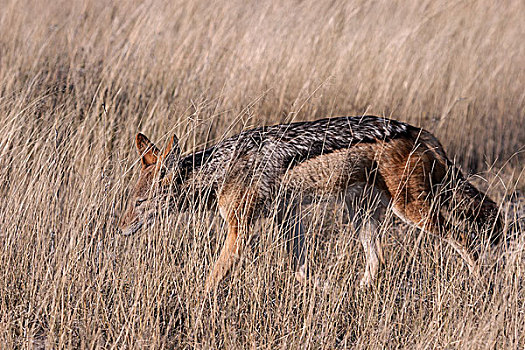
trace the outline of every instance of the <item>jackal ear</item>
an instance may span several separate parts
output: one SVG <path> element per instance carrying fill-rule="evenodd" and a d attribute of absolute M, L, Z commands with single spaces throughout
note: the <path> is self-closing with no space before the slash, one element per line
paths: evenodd
<path fill-rule="evenodd" d="M 156 146 L 144 135 L 141 133 L 136 134 L 136 146 L 138 151 L 141 156 L 141 160 L 142 162 L 143 168 L 156 163 L 160 152 Z"/>
<path fill-rule="evenodd" d="M 179 159 L 180 158 L 181 150 L 179 145 L 179 141 L 176 135 L 173 135 L 169 141 L 164 151 L 163 150 L 162 158 L 161 158 L 164 165 L 169 169 L 173 168 L 173 167 Z"/>

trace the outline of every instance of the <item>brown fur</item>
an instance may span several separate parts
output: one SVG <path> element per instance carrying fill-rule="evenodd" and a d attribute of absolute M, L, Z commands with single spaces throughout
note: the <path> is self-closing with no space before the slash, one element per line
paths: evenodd
<path fill-rule="evenodd" d="M 409 127 L 408 133 L 391 139 L 357 143 L 345 148 L 303 160 L 269 182 L 267 174 L 256 176 L 256 170 L 263 167 L 265 163 L 254 161 L 250 154 L 223 165 L 227 171 L 221 182 L 213 182 L 210 174 L 193 170 L 189 172 L 176 165 L 180 160 L 180 150 L 174 137 L 162 153 L 142 134 L 137 135 L 137 148 L 142 157 L 142 167 L 140 175 L 132 195 L 132 201 L 121 222 L 124 234 L 135 233 L 159 210 L 151 199 L 169 189 L 192 191 L 201 188 L 210 188 L 210 192 L 215 192 L 219 210 L 228 227 L 228 233 L 219 257 L 206 282 L 206 290 L 213 290 L 224 277 L 240 254 L 242 243 L 249 234 L 252 221 L 261 215 L 261 204 L 270 200 L 262 194 L 261 188 L 272 189 L 272 183 L 278 184 L 287 193 L 301 193 L 301 198 L 326 197 L 336 197 L 345 199 L 351 213 L 356 213 L 355 206 L 360 204 L 359 198 L 368 200 L 370 207 L 356 220 L 368 264 L 361 285 L 369 285 L 377 273 L 379 263 L 384 261 L 381 244 L 376 235 L 386 207 L 390 206 L 396 215 L 421 229 L 443 237 L 458 251 L 468 264 L 471 271 L 475 270 L 476 253 L 474 249 L 472 236 L 464 233 L 454 236 L 443 214 L 452 207 L 453 198 L 449 189 L 456 184 L 460 184 L 459 196 L 467 200 L 456 208 L 460 208 L 468 220 L 475 221 L 479 214 L 480 222 L 500 226 L 496 205 L 462 178 L 461 174 L 449 161 L 439 141 L 425 130 Z M 299 264 L 300 279 L 305 279 L 307 272 L 301 243 L 304 232 L 295 206 L 296 202 L 284 201 L 282 213 L 287 205 L 292 207 L 291 214 L 278 214 L 278 221 L 298 237 L 299 247 L 293 251 Z M 459 181 L 454 182 L 454 175 Z M 155 179 L 160 179 L 157 186 Z"/>

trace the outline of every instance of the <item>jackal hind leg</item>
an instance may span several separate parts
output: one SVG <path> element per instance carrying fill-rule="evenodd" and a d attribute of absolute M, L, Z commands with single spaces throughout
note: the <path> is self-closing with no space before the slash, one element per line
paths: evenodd
<path fill-rule="evenodd" d="M 207 294 L 211 291 L 215 291 L 219 284 L 226 275 L 232 266 L 239 258 L 241 253 L 243 240 L 248 236 L 249 226 L 252 221 L 256 202 L 254 193 L 246 192 L 241 195 L 221 195 L 219 199 L 219 210 L 221 215 L 227 223 L 228 231 L 222 250 L 214 266 L 205 283 L 205 290 Z"/>
<path fill-rule="evenodd" d="M 456 251 L 466 263 L 470 274 L 475 275 L 479 273 L 477 261 L 479 256 L 476 251 L 472 249 L 472 243 L 469 235 L 462 232 L 457 233 L 446 221 L 437 208 L 433 208 L 428 200 L 417 200 L 406 204 L 404 208 L 395 208 L 394 212 L 399 216 L 408 221 L 424 231 L 429 232 L 440 237 L 453 247 Z"/>
<path fill-rule="evenodd" d="M 479 276 L 479 267 L 478 260 L 479 256 L 478 252 L 474 249 L 470 235 L 466 232 L 454 230 L 452 228 L 449 224 L 445 222 L 444 218 L 440 215 L 438 218 L 438 222 L 440 226 L 441 235 L 445 238 L 446 242 L 453 247 L 456 252 L 460 255 L 467 265 L 470 274 L 474 276 Z"/>
<path fill-rule="evenodd" d="M 305 282 L 308 278 L 309 273 L 307 267 L 305 245 L 305 229 L 301 218 L 300 205 L 298 202 L 285 198 L 281 202 L 278 208 L 277 215 L 274 217 L 279 228 L 284 232 L 288 251 L 292 253 L 294 270 L 296 279 L 300 282 Z"/>
<path fill-rule="evenodd" d="M 353 224 L 355 230 L 359 235 L 359 239 L 365 253 L 365 271 L 360 281 L 360 287 L 365 288 L 370 287 L 376 279 L 380 266 L 385 264 L 382 246 L 379 236 L 380 223 L 384 220 L 386 208 L 382 202 L 379 193 L 372 189 L 365 189 L 361 195 L 357 196 L 351 195 L 344 199 L 350 216 L 350 220 Z"/>

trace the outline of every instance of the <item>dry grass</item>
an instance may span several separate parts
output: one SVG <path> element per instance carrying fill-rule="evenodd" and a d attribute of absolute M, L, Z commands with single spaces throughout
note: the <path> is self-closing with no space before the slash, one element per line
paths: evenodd
<path fill-rule="evenodd" d="M 426 236 L 414 247 L 419 232 L 396 222 L 385 234 L 387 264 L 372 292 L 359 291 L 357 287 L 363 268 L 363 255 L 352 229 L 343 221 L 341 207 L 314 207 L 308 241 L 316 275 L 332 286 L 327 290 L 295 283 L 285 245 L 267 219 L 257 225 L 260 237 L 255 250 L 246 252 L 216 298 L 203 301 L 203 282 L 224 236 L 221 222 L 214 214 L 199 211 L 167 217 L 164 222 L 129 239 L 115 234 L 115 222 L 137 170 L 133 136 L 141 130 L 162 144 L 173 131 L 181 137 L 184 151 L 195 150 L 249 126 L 343 114 L 373 113 L 411 122 L 435 133 L 465 172 L 481 174 L 472 180 L 504 206 L 507 226 L 513 222 L 516 232 L 525 231 L 519 217 L 523 212 L 525 125 L 525 4 L 520 1 L 337 1 L 121 2 L 108 6 L 105 1 L 7 1 L 2 2 L 0 17 L 0 341 L 1 348 L 28 348 L 45 345 L 50 348 L 257 348 L 513 348 L 525 346 L 525 290 L 523 237 L 507 251 L 487 252 L 482 279 L 472 279 L 460 258 L 438 238 Z"/>

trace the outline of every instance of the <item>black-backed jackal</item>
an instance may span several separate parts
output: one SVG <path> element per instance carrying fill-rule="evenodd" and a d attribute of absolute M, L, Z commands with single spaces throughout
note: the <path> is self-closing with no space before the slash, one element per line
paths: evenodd
<path fill-rule="evenodd" d="M 249 235 L 253 220 L 268 213 L 273 206 L 278 208 L 275 220 L 292 238 L 298 279 L 304 279 L 307 275 L 303 244 L 305 234 L 299 210 L 301 204 L 317 198 L 339 198 L 345 202 L 351 215 L 355 216 L 354 222 L 366 255 L 366 269 L 360 285 L 366 286 L 372 283 L 383 260 L 382 248 L 377 237 L 378 225 L 388 207 L 400 218 L 426 231 L 443 237 L 460 253 L 471 271 L 475 270 L 478 248 L 481 241 L 480 232 L 494 244 L 500 239 L 502 226 L 495 203 L 465 180 L 460 171 L 450 162 L 438 140 L 429 132 L 402 122 L 373 116 L 330 118 L 312 121 L 261 127 L 245 131 L 202 151 L 183 157 L 175 135 L 162 152 L 142 134 L 136 135 L 136 145 L 141 156 L 142 168 L 128 208 L 121 220 L 120 227 L 123 234 L 129 235 L 152 223 L 162 208 L 177 212 L 193 205 L 196 199 L 217 204 L 221 215 L 227 223 L 228 233 L 220 255 L 206 281 L 206 290 L 213 290 L 223 278 L 239 255 L 245 236 Z M 468 224 L 459 230 L 450 227 L 450 215 L 461 218 Z M 368 208 L 359 208 L 364 202 Z"/>

